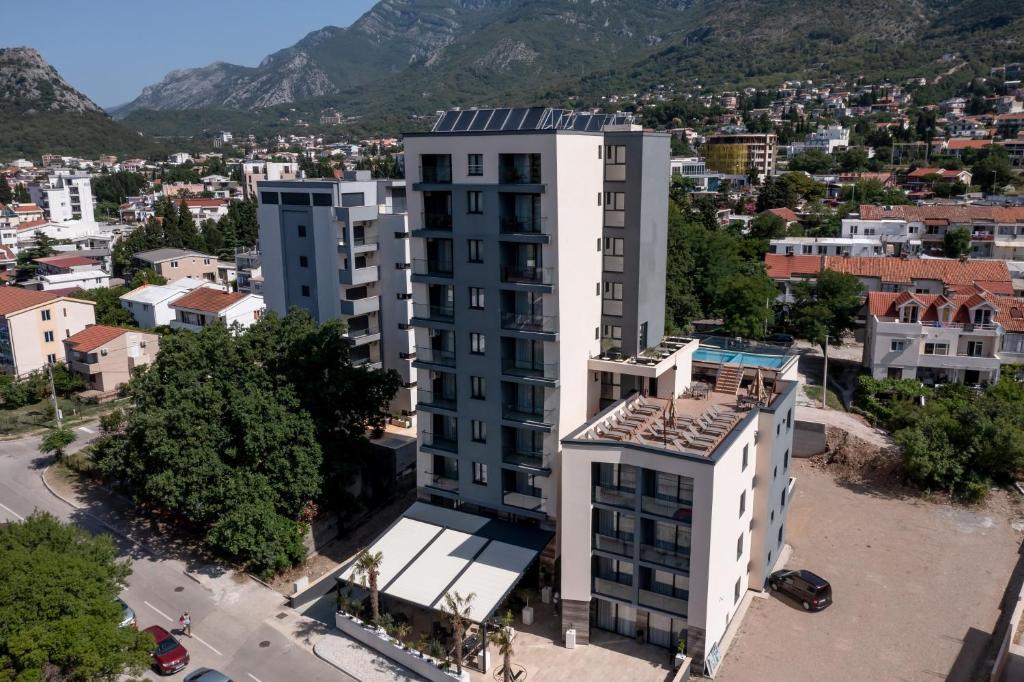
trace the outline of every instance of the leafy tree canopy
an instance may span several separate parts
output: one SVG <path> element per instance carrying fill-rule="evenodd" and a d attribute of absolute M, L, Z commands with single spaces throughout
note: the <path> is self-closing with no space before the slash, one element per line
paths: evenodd
<path fill-rule="evenodd" d="M 794 287 L 794 299 L 790 320 L 790 326 L 794 334 L 804 339 L 823 345 L 828 337 L 828 343 L 839 345 L 843 336 L 853 330 L 856 316 L 862 304 L 863 287 L 855 276 L 830 270 L 823 270 L 813 282 L 801 282 Z"/>

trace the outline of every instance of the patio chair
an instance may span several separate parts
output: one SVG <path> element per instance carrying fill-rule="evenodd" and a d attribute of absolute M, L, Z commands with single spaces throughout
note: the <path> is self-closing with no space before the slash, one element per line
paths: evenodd
<path fill-rule="evenodd" d="M 693 426 L 688 426 L 683 433 L 694 439 L 701 442 L 705 442 L 712 444 L 717 442 L 718 438 L 709 435 L 703 434 L 694 429 Z"/>

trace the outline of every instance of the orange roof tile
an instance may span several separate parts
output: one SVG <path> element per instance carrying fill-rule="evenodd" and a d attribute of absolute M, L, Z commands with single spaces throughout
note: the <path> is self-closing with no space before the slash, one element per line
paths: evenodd
<path fill-rule="evenodd" d="M 47 265 L 51 265 L 57 267 L 71 267 L 87 265 L 99 265 L 98 261 L 86 257 L 74 255 L 66 255 L 64 256 L 54 256 L 34 259 L 34 262 Z"/>
<path fill-rule="evenodd" d="M 65 344 L 80 352 L 89 352 L 106 344 L 127 332 L 137 330 L 98 324 L 94 324 L 63 340 Z"/>
<path fill-rule="evenodd" d="M 27 213 L 42 212 L 42 209 L 37 205 L 33 203 L 20 204 L 20 205 L 13 208 L 14 211 L 18 213 Z"/>
<path fill-rule="evenodd" d="M 948 288 L 977 285 L 994 294 L 1013 294 L 1010 274 L 1005 262 L 996 260 L 916 259 L 907 259 L 888 257 L 846 257 L 826 256 L 823 268 L 863 277 L 877 278 L 883 283 L 909 283 L 915 280 L 939 280 Z"/>
<path fill-rule="evenodd" d="M 248 294 L 241 292 L 226 292 L 216 289 L 200 287 L 179 298 L 169 305 L 175 308 L 184 308 L 213 313 L 217 313 L 245 298 Z"/>
<path fill-rule="evenodd" d="M 863 204 L 859 208 L 859 216 L 865 220 L 899 219 L 917 222 L 923 222 L 929 220 L 943 220 L 953 223 L 966 223 L 976 221 L 990 221 L 1000 223 L 1024 222 L 1024 207 L 1014 207 L 934 204 L 916 205 L 895 205 L 887 206 Z"/>
<path fill-rule="evenodd" d="M 768 209 L 767 212 L 776 216 L 788 222 L 798 222 L 798 217 L 792 209 L 784 207 L 782 208 L 778 208 Z"/>
<path fill-rule="evenodd" d="M 9 315 L 37 305 L 58 299 L 61 296 L 52 292 L 31 290 L 12 286 L 0 287 L 0 315 Z"/>
<path fill-rule="evenodd" d="M 37 228 L 48 224 L 48 221 L 41 219 L 36 220 L 28 221 L 19 224 L 17 227 L 18 231 L 23 231 Z"/>
<path fill-rule="evenodd" d="M 897 317 L 899 307 L 912 299 L 922 307 L 918 320 L 922 322 L 934 322 L 940 319 L 938 309 L 949 303 L 954 307 L 949 321 L 968 324 L 971 320 L 970 309 L 987 302 L 998 310 L 993 318 L 1007 331 L 1016 332 L 1024 332 L 1024 298 L 986 294 L 956 295 L 948 297 L 940 295 L 896 293 L 890 292 L 869 292 L 867 302 L 868 314 L 874 316 Z"/>
<path fill-rule="evenodd" d="M 791 279 L 794 274 L 801 275 L 815 275 L 822 270 L 822 257 L 810 255 L 798 255 L 772 254 L 765 254 L 765 266 L 768 276 L 774 279 Z"/>

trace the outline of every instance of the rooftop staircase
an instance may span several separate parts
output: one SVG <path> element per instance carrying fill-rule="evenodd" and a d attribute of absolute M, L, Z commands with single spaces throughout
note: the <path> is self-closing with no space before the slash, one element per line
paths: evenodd
<path fill-rule="evenodd" d="M 742 365 L 730 364 L 726 364 L 721 366 L 718 372 L 714 389 L 715 392 L 736 395 L 741 382 L 743 370 Z"/>

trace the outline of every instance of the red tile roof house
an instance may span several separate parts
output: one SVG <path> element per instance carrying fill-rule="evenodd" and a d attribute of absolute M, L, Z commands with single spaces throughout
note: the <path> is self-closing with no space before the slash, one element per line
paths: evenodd
<path fill-rule="evenodd" d="M 231 328 L 236 323 L 246 329 L 260 319 L 265 309 L 263 297 L 258 295 L 239 292 L 225 292 L 220 290 L 205 288 L 198 288 L 173 301 L 169 307 L 176 314 L 170 325 L 174 329 L 186 329 L 192 331 L 198 331 L 219 321 Z"/>
<path fill-rule="evenodd" d="M 103 325 L 92 325 L 63 340 L 68 367 L 86 379 L 89 391 L 96 392 L 97 397 L 113 397 L 119 388 L 128 381 L 136 368 L 150 364 L 154 361 L 159 349 L 159 335 L 141 330 Z"/>
<path fill-rule="evenodd" d="M 770 214 L 780 218 L 785 221 L 787 228 L 791 225 L 799 222 L 799 218 L 795 212 L 788 208 L 785 207 L 781 208 L 767 209 L 759 215 Z"/>
<path fill-rule="evenodd" d="M 1004 365 L 1024 362 L 1024 299 L 987 293 L 968 293 L 951 295 L 884 292 L 868 293 L 863 363 L 875 378 L 896 378 L 917 379 L 929 385 L 952 382 L 971 384 L 991 383 L 997 380 Z"/>
<path fill-rule="evenodd" d="M 800 281 L 814 280 L 821 271 L 828 269 L 857 276 L 867 291 L 930 293 L 934 294 L 973 293 L 980 289 L 999 296 L 1013 295 L 1011 276 L 1005 262 L 996 260 L 908 259 L 882 256 L 872 257 L 812 256 L 765 254 L 766 273 L 776 282 L 780 289 L 779 302 L 792 303 L 792 285 Z"/>
<path fill-rule="evenodd" d="M 951 170 L 933 167 L 920 167 L 907 174 L 906 185 L 908 189 L 917 190 L 932 189 L 936 181 L 942 181 L 950 183 L 959 181 L 966 186 L 970 186 L 972 178 L 971 172 L 967 170 Z"/>

